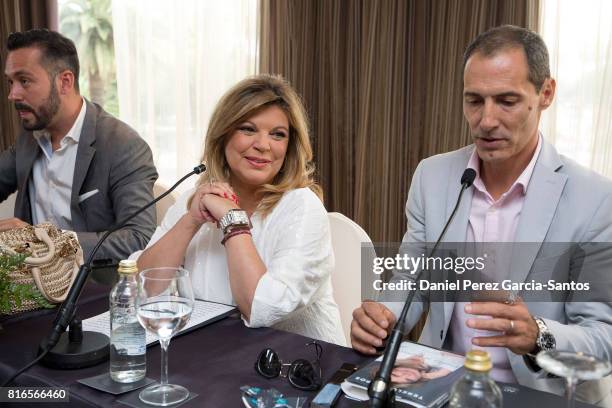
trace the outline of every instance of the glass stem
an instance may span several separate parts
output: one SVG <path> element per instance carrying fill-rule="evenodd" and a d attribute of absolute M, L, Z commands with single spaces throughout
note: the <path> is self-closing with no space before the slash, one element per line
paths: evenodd
<path fill-rule="evenodd" d="M 574 408 L 575 406 L 575 394 L 576 382 L 577 382 L 576 378 L 570 376 L 566 378 L 566 389 L 567 407 L 570 408 Z"/>
<path fill-rule="evenodd" d="M 168 355 L 167 351 L 170 343 L 170 338 L 165 339 L 160 339 L 161 353 L 161 376 L 160 383 L 162 386 L 168 384 Z"/>

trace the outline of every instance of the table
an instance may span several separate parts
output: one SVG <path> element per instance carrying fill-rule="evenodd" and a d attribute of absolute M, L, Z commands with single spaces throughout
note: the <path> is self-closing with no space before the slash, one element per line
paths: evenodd
<path fill-rule="evenodd" d="M 267 380 L 256 373 L 253 367 L 259 352 L 266 347 L 274 348 L 285 362 L 301 358 L 312 359 L 314 354 L 310 347 L 304 346 L 310 339 L 294 334 L 267 328 L 247 329 L 238 317 L 230 317 L 171 340 L 169 351 L 169 382 L 182 385 L 200 396 L 180 406 L 183 407 L 242 407 L 240 388 L 243 384 L 267 388 L 274 387 L 287 396 L 308 396 L 310 401 L 316 393 L 296 390 L 283 378 Z M 38 311 L 2 321 L 3 329 L 0 333 L 0 381 L 4 381 L 16 369 L 21 367 L 34 358 L 38 344 L 49 329 L 54 316 L 54 311 Z M 126 407 L 117 401 L 121 396 L 116 397 L 77 383 L 78 379 L 94 376 L 108 371 L 108 361 L 93 367 L 76 370 L 54 370 L 37 364 L 16 379 L 16 386 L 45 386 L 64 387 L 70 391 L 70 407 Z M 322 342 L 323 350 L 322 363 L 323 374 L 326 380 L 345 362 L 360 365 L 370 360 L 350 349 Z M 79 302 L 78 315 L 82 320 L 108 310 L 108 287 L 89 283 Z M 147 376 L 157 380 L 160 372 L 160 349 L 158 344 L 147 349 Z M 526 405 L 541 408 L 547 406 L 564 406 L 564 401 L 559 397 L 537 391 L 538 396 L 551 403 L 536 402 Z M 350 401 L 342 397 L 336 407 L 341 408 L 368 405 Z M 45 403 L 44 407 L 52 407 L 52 403 Z M 23 408 L 25 404 L 13 404 Z M 577 407 L 587 407 L 578 403 Z"/>
<path fill-rule="evenodd" d="M 199 396 L 180 407 L 242 407 L 240 387 L 245 384 L 267 388 L 274 387 L 288 396 L 309 396 L 309 400 L 317 393 L 297 390 L 290 386 L 286 379 L 279 378 L 268 380 L 258 375 L 253 368 L 259 352 L 267 346 L 276 350 L 284 361 L 292 361 L 299 358 L 313 359 L 313 349 L 304 345 L 310 340 L 298 335 L 267 328 L 247 329 L 239 318 L 231 317 L 171 340 L 169 351 L 169 382 L 183 385 Z M 15 370 L 33 359 L 39 342 L 50 328 L 54 315 L 53 311 L 32 312 L 26 317 L 9 319 L 2 322 L 4 329 L 0 334 L 0 380 L 4 380 Z M 76 370 L 55 370 L 37 364 L 17 378 L 16 386 L 51 386 L 68 388 L 70 394 L 70 406 L 81 407 L 126 407 L 116 401 L 119 397 L 100 392 L 80 384 L 76 380 L 100 374 L 108 370 L 108 362 L 93 367 Z M 322 342 L 323 349 L 322 370 L 327 379 L 345 362 L 360 364 L 369 359 L 346 348 Z M 108 288 L 88 283 L 87 289 L 79 302 L 78 315 L 82 320 L 108 310 Z M 158 381 L 160 369 L 160 347 L 156 345 L 147 349 L 147 376 Z"/>

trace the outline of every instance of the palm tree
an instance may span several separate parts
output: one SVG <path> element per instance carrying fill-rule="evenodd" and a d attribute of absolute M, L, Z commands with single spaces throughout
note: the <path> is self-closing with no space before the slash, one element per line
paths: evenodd
<path fill-rule="evenodd" d="M 69 0 L 62 4 L 60 19 L 60 31 L 75 42 L 80 56 L 82 84 L 87 83 L 89 87 L 89 96 L 92 101 L 104 105 L 104 83 L 110 83 L 114 74 L 114 55 L 113 32 L 110 0 Z"/>

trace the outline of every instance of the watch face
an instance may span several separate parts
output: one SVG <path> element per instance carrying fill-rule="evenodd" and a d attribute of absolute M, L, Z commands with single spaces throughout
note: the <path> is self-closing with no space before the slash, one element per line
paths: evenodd
<path fill-rule="evenodd" d="M 245 211 L 234 211 L 232 214 L 234 223 L 248 225 L 248 217 Z"/>
<path fill-rule="evenodd" d="M 538 339 L 538 346 L 539 346 L 541 350 L 550 350 L 555 349 L 556 343 L 554 336 L 549 332 L 545 332 L 541 334 L 541 335 Z"/>
<path fill-rule="evenodd" d="M 249 218 L 245 210 L 238 210 L 232 209 L 225 215 L 220 219 L 219 223 L 222 230 L 224 234 L 227 233 L 227 229 L 231 226 L 250 226 Z"/>

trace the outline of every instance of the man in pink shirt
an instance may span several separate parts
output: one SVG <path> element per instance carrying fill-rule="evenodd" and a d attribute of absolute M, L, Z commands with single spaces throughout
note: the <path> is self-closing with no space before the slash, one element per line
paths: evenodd
<path fill-rule="evenodd" d="M 505 243 L 533 243 L 499 270 L 514 282 L 523 282 L 553 274 L 551 264 L 562 279 L 570 280 L 575 265 L 574 252 L 564 258 L 543 243 L 612 243 L 612 182 L 557 154 L 553 146 L 546 142 L 538 130 L 541 114 L 553 102 L 556 84 L 550 73 L 546 45 L 536 33 L 515 26 L 501 26 L 480 34 L 467 48 L 464 56 L 463 111 L 471 131 L 474 144 L 459 150 L 431 157 L 421 162 L 415 171 L 406 207 L 408 227 L 403 243 L 431 243 L 437 240 L 455 204 L 460 187 L 459 179 L 466 168 L 474 169 L 477 175 L 472 188 L 468 189 L 445 236 L 444 242 Z M 418 292 L 407 319 L 407 326 L 412 327 L 428 304 L 430 310 L 419 342 L 438 348 L 442 347 L 463 353 L 472 348 L 485 348 L 491 355 L 494 363 L 493 378 L 499 381 L 514 382 L 559 394 L 563 393 L 563 380 L 550 378 L 535 363 L 533 356 L 541 350 L 558 348 L 563 350 L 582 351 L 608 360 L 612 359 L 612 308 L 609 303 L 564 301 L 528 302 L 487 302 L 431 301 Z M 399 302 L 381 303 L 366 301 L 352 314 L 351 339 L 353 348 L 365 354 L 375 354 L 392 328 L 403 305 Z M 612 386 L 594 381 L 581 396 L 592 403 L 609 404 Z"/>

